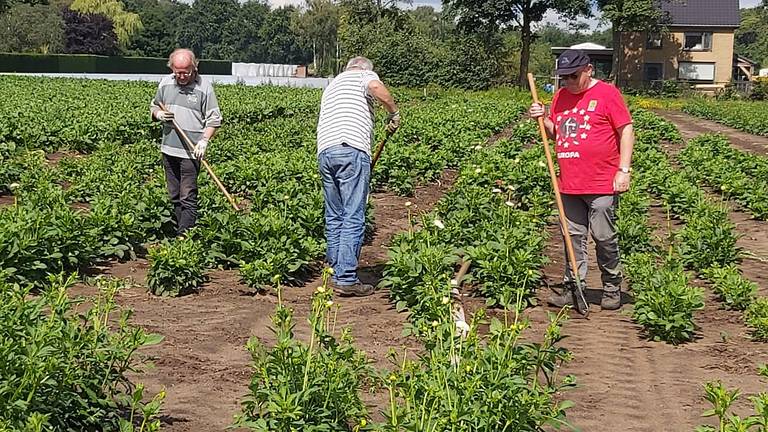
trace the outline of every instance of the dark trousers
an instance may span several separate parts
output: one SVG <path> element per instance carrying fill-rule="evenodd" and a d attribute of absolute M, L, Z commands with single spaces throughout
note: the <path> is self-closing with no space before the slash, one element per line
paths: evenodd
<path fill-rule="evenodd" d="M 180 158 L 163 154 L 163 163 L 165 171 L 167 187 L 170 199 L 173 206 L 177 224 L 177 234 L 181 235 L 194 226 L 197 218 L 197 206 L 198 190 L 197 179 L 200 169 L 200 162 L 195 159 Z"/>

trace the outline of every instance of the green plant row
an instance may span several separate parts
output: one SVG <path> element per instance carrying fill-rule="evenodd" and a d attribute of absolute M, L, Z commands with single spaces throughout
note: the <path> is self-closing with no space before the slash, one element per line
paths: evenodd
<path fill-rule="evenodd" d="M 160 423 L 155 417 L 165 393 L 159 394 L 151 403 L 143 404 L 143 387 L 134 387 L 127 375 L 138 371 L 141 363 L 136 351 L 141 347 L 159 343 L 163 338 L 129 325 L 130 311 L 117 309 L 114 299 L 123 282 L 116 280 L 100 279 L 97 283 L 99 294 L 93 298 L 76 300 L 69 297 L 67 291 L 76 279 L 59 275 L 50 278 L 38 295 L 31 295 L 29 289 L 4 282 L 0 282 L 0 390 L 0 431 L 86 431 L 90 430 L 157 431 Z M 134 417 L 140 420 L 143 416 L 144 424 L 139 430 L 131 421 Z M 88 302 L 88 312 L 77 312 L 84 300 Z"/>
<path fill-rule="evenodd" d="M 655 120 L 635 111 L 636 140 L 633 164 L 636 168 L 629 191 L 621 195 L 617 213 L 617 227 L 623 266 L 634 296 L 633 320 L 642 326 L 648 337 L 654 340 L 677 344 L 692 340 L 696 329 L 694 314 L 703 307 L 703 291 L 689 285 L 690 279 L 682 265 L 675 239 L 670 239 L 670 249 L 667 253 L 653 241 L 654 237 L 649 221 L 649 208 L 651 200 L 649 189 L 658 160 L 656 151 L 661 140 L 673 137 L 676 131 L 650 121 Z"/>
<path fill-rule="evenodd" d="M 753 405 L 753 414 L 743 417 L 738 415 L 732 409 L 733 404 L 740 398 L 741 394 L 739 389 L 728 390 L 719 380 L 706 383 L 704 386 L 705 398 L 712 408 L 703 413 L 703 417 L 713 417 L 718 421 L 718 426 L 704 425 L 698 426 L 694 431 L 699 432 L 768 432 L 768 393 L 762 392 L 749 398 Z"/>
<path fill-rule="evenodd" d="M 485 297 L 488 305 L 512 306 L 520 293 L 526 303 L 535 303 L 535 290 L 539 285 L 545 260 L 543 249 L 546 243 L 546 227 L 551 210 L 547 170 L 541 165 L 543 157 L 541 145 L 525 151 L 524 147 L 536 133 L 532 123 L 524 123 L 515 130 L 511 139 L 499 141 L 493 146 L 477 150 L 466 162 L 453 189 L 437 204 L 436 210 L 428 214 L 414 215 L 406 208 L 413 223 L 409 232 L 398 235 L 392 243 L 381 286 L 388 288 L 399 309 L 408 309 L 418 332 L 435 319 L 435 312 L 450 295 L 450 281 L 459 262 L 464 258 L 472 261 L 468 285 L 474 286 L 477 293 Z"/>
<path fill-rule="evenodd" d="M 711 99 L 698 98 L 689 100 L 683 105 L 682 110 L 687 113 L 695 116 L 715 121 L 726 125 L 752 134 L 768 136 L 768 120 L 764 114 L 768 108 L 768 103 L 760 101 L 751 102 L 743 101 L 718 101 Z"/>
<path fill-rule="evenodd" d="M 657 143 L 650 148 L 646 148 L 641 144 L 637 153 L 640 169 L 647 175 L 646 182 L 648 189 L 660 197 L 670 213 L 681 218 L 686 223 L 673 237 L 672 241 L 683 265 L 709 281 L 726 308 L 740 310 L 750 309 L 750 313 L 745 315 L 745 322 L 752 332 L 754 338 L 760 340 L 766 329 L 764 319 L 765 311 L 760 305 L 750 308 L 750 304 L 755 301 L 756 286 L 744 277 L 735 265 L 740 259 L 741 251 L 736 245 L 735 227 L 728 217 L 728 208 L 721 203 L 713 203 L 696 184 L 696 165 L 681 170 L 675 169 Z M 666 140 L 679 141 L 680 137 L 673 125 L 648 112 L 638 110 L 635 114 L 636 121 L 641 125 L 640 137 L 648 130 L 653 135 Z"/>
<path fill-rule="evenodd" d="M 692 178 L 713 188 L 719 192 L 726 198 L 732 198 L 749 210 L 758 220 L 766 220 L 768 216 L 768 162 L 765 158 L 739 151 L 731 147 L 727 137 L 717 134 L 705 134 L 690 140 L 683 151 L 678 156 L 678 160 L 687 168 Z"/>

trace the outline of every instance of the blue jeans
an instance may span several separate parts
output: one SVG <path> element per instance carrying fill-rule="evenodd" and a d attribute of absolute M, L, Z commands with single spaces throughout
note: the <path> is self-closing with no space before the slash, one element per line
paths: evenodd
<path fill-rule="evenodd" d="M 359 280 L 357 274 L 358 259 L 364 238 L 365 224 L 365 212 L 369 188 L 371 158 L 366 153 L 347 145 L 340 145 L 323 150 L 319 155 L 319 169 L 323 185 L 325 212 L 327 247 L 327 261 L 334 271 L 333 281 L 340 286 L 356 284 Z"/>

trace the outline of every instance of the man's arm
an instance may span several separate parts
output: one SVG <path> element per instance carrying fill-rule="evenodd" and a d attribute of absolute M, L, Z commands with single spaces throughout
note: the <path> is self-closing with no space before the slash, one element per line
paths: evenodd
<path fill-rule="evenodd" d="M 617 131 L 619 135 L 620 139 L 619 147 L 620 155 L 619 169 L 615 175 L 614 180 L 614 190 L 621 193 L 626 191 L 629 189 L 631 174 L 630 172 L 624 172 L 621 169 L 627 169 L 627 171 L 631 168 L 632 155 L 635 139 L 633 125 L 630 123 L 620 127 Z"/>
<path fill-rule="evenodd" d="M 369 93 L 383 104 L 388 113 L 392 114 L 398 111 L 398 109 L 393 97 L 389 91 L 386 87 L 381 81 L 377 80 L 372 80 L 368 85 Z"/>

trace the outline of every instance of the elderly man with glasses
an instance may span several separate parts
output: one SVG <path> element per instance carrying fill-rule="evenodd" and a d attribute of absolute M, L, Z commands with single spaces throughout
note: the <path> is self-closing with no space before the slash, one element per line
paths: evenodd
<path fill-rule="evenodd" d="M 161 149 L 168 191 L 174 209 L 177 226 L 177 235 L 181 236 L 196 223 L 198 190 L 197 179 L 200 169 L 200 161 L 204 156 L 209 142 L 221 124 L 222 118 L 218 103 L 211 82 L 198 74 L 198 62 L 193 52 L 188 49 L 176 49 L 169 56 L 168 65 L 172 73 L 161 79 L 155 96 L 150 105 L 152 118 L 164 123 Z M 195 144 L 193 149 L 188 148 L 173 128 L 173 119 Z"/>
<path fill-rule="evenodd" d="M 547 133 L 556 143 L 556 151 L 560 173 L 559 186 L 578 267 L 577 273 L 582 282 L 587 278 L 587 236 L 590 232 L 596 244 L 596 255 L 601 274 L 603 289 L 601 307 L 607 311 L 621 308 L 620 288 L 622 280 L 615 220 L 619 194 L 628 190 L 630 185 L 632 152 L 634 144 L 634 133 L 630 113 L 618 89 L 593 77 L 594 68 L 588 55 L 580 50 L 567 50 L 558 57 L 556 73 L 562 81 L 563 86 L 555 95 L 547 117 L 544 105 L 533 104 L 528 113 L 533 118 L 543 117 Z M 580 301 L 580 296 L 574 296 L 575 276 L 566 257 L 565 282 L 562 292 L 554 292 L 548 302 L 558 307 L 573 303 L 575 297 Z"/>

